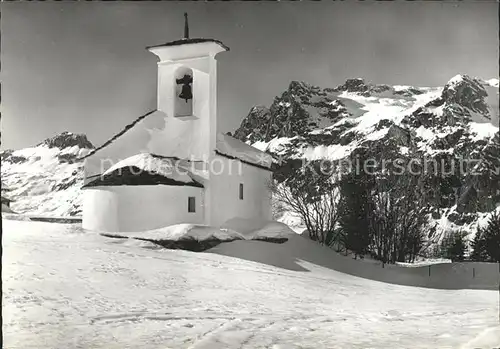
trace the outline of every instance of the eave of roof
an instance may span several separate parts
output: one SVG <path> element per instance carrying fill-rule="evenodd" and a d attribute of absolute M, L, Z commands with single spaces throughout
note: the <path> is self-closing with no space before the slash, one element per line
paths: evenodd
<path fill-rule="evenodd" d="M 231 50 L 230 49 L 220 41 L 215 39 L 205 38 L 190 38 L 186 39 L 181 39 L 169 42 L 162 44 L 150 46 L 147 46 L 146 49 L 156 48 L 160 47 L 171 46 L 178 46 L 186 44 L 193 44 L 211 42 L 215 43 L 219 45 L 227 51 Z"/>
<path fill-rule="evenodd" d="M 272 155 L 262 151 L 244 142 L 229 135 L 221 133 L 217 133 L 216 150 L 220 155 L 225 155 L 226 157 L 238 159 L 246 163 L 251 164 L 257 167 L 263 167 L 267 169 L 271 169 L 273 156 Z"/>
<path fill-rule="evenodd" d="M 220 156 L 228 158 L 228 159 L 241 161 L 241 162 L 251 166 L 271 172 L 274 172 L 274 170 L 265 166 L 260 165 L 247 161 L 244 160 L 237 157 L 225 154 L 217 150 L 215 150 L 215 153 Z"/>
<path fill-rule="evenodd" d="M 157 174 L 144 171 L 136 167 L 125 167 L 116 170 L 109 174 L 105 175 L 93 176 L 95 179 L 90 181 L 82 186 L 82 189 L 99 186 L 122 186 L 126 185 L 130 186 L 151 185 L 187 186 L 202 188 L 205 186 L 192 178 L 192 182 L 183 182 Z"/>
<path fill-rule="evenodd" d="M 132 128 L 138 123 L 142 120 L 146 118 L 148 116 L 158 111 L 157 109 L 150 111 L 147 113 L 140 116 L 129 124 L 124 127 L 124 129 L 119 132 L 114 136 L 100 146 L 95 148 L 91 152 L 84 156 L 77 159 L 75 160 L 80 161 L 92 156 L 99 151 L 109 145 Z"/>

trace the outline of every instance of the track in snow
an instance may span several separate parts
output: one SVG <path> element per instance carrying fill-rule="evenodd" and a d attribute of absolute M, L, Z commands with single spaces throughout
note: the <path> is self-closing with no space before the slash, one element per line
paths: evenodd
<path fill-rule="evenodd" d="M 468 342 L 469 348 L 480 340 L 487 343 L 500 344 L 499 331 L 495 326 L 498 320 L 498 293 L 491 291 L 449 291 L 397 286 L 355 277 L 305 262 L 299 262 L 308 272 L 289 270 L 211 253 L 193 253 L 185 251 L 153 250 L 147 246 L 83 233 L 74 226 L 35 222 L 7 221 L 3 220 L 4 348 L 162 348 L 184 349 L 265 348 L 275 349 L 302 348 L 459 348 Z M 260 246 L 254 243 L 247 246 Z"/>

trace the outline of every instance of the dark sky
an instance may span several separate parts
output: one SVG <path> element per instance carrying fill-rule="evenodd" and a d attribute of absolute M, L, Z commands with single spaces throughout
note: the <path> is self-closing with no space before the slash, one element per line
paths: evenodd
<path fill-rule="evenodd" d="M 222 40 L 232 51 L 218 55 L 219 124 L 223 131 L 233 131 L 255 103 L 269 105 L 274 97 L 285 89 L 291 80 L 301 80 L 324 87 L 334 87 L 353 77 L 361 77 L 376 83 L 441 86 L 455 74 L 464 73 L 484 78 L 498 77 L 498 4 L 493 1 L 471 2 L 347 2 L 235 2 L 8 2 L 1 5 L 2 148 L 19 148 L 29 146 L 63 131 L 87 134 L 91 142 L 98 145 L 143 113 L 156 107 L 156 57 L 144 48 L 180 38 L 183 32 L 183 11 L 189 12 L 191 37 L 208 37 Z"/>

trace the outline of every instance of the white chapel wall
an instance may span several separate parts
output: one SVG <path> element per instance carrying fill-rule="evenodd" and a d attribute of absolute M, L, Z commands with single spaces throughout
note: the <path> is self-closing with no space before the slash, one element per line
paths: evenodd
<path fill-rule="evenodd" d="M 101 188 L 97 187 L 95 188 L 83 190 L 83 199 L 82 228 L 95 231 L 112 232 L 119 231 L 118 210 L 118 197 L 114 191 L 107 188 Z"/>
<path fill-rule="evenodd" d="M 252 219 L 266 221 L 272 218 L 271 213 L 270 192 L 268 186 L 271 179 L 271 172 L 234 160 L 221 156 L 216 156 L 210 165 L 210 190 L 206 193 L 210 193 L 210 203 L 212 206 L 210 217 L 209 224 L 215 226 L 220 226 L 230 219 L 237 218 Z M 243 201 L 239 197 L 239 184 L 243 182 Z M 223 167 L 224 171 L 219 170 Z"/>
<path fill-rule="evenodd" d="M 89 188 L 84 190 L 84 201 L 85 209 L 83 215 L 83 228 L 95 231 L 119 232 L 144 231 L 182 223 L 204 224 L 203 202 L 204 198 L 203 188 L 184 186 L 145 185 L 143 186 L 105 186 Z M 190 196 L 195 197 L 195 213 L 188 212 L 188 200 Z"/>

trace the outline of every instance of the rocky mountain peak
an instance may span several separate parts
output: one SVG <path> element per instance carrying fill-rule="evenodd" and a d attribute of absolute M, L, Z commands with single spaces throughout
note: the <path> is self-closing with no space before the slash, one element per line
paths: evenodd
<path fill-rule="evenodd" d="M 459 74 L 450 79 L 444 86 L 440 95 L 434 98 L 424 105 L 415 110 L 411 115 L 404 120 L 405 124 L 417 127 L 423 126 L 429 128 L 433 128 L 435 132 L 439 132 L 442 127 L 461 127 L 468 128 L 471 122 L 490 122 L 495 119 L 495 115 L 491 92 L 488 92 L 485 87 L 487 83 L 479 79 L 471 77 L 467 75 Z"/>
<path fill-rule="evenodd" d="M 75 146 L 77 146 L 82 149 L 93 149 L 94 147 L 84 134 L 74 134 L 70 132 L 65 131 L 60 134 L 53 137 L 47 139 L 37 145 L 38 146 L 45 145 L 51 148 L 56 148 L 63 149 Z"/>
<path fill-rule="evenodd" d="M 249 140 L 253 143 L 260 140 L 264 139 L 268 139 L 267 133 L 268 127 L 264 127 L 264 125 L 268 126 L 271 119 L 271 114 L 269 108 L 261 105 L 258 105 L 251 108 L 247 116 L 243 120 L 240 127 L 235 131 L 233 136 L 238 139 L 245 141 Z"/>
<path fill-rule="evenodd" d="M 269 110 L 266 106 L 262 105 L 255 105 L 257 106 L 253 106 L 250 110 L 250 113 L 261 114 L 268 112 Z"/>
<path fill-rule="evenodd" d="M 359 94 L 363 96 L 368 97 L 373 94 L 381 94 L 390 91 L 397 92 L 390 86 L 385 84 L 381 84 L 377 85 L 376 84 L 368 83 L 362 78 L 352 78 L 346 80 L 344 84 L 338 86 L 332 90 L 336 92 L 342 92 L 342 91 Z M 405 92 L 408 93 L 408 91 Z"/>
<path fill-rule="evenodd" d="M 344 84 L 337 87 L 337 89 L 341 91 L 354 92 L 364 92 L 368 90 L 368 86 L 366 84 L 364 79 L 360 78 L 350 78 L 352 79 L 347 79 L 345 83 Z"/>
<path fill-rule="evenodd" d="M 300 81 L 293 80 L 281 94 L 275 97 L 270 107 L 258 106 L 252 108 L 235 133 L 235 137 L 241 140 L 253 142 L 260 141 L 268 141 L 277 137 L 307 136 L 311 131 L 329 126 L 343 118 L 351 116 L 346 107 L 341 100 L 336 98 L 332 91 Z"/>
<path fill-rule="evenodd" d="M 467 75 L 458 74 L 447 82 L 443 89 L 441 98 L 447 103 L 454 103 L 470 109 L 471 111 L 484 114 L 489 115 L 488 106 L 486 102 L 488 95 L 482 83 L 479 79 L 473 78 Z"/>
<path fill-rule="evenodd" d="M 285 94 L 291 94 L 297 96 L 309 96 L 312 94 L 321 94 L 321 88 L 306 83 L 301 81 L 292 80 L 289 85 L 287 91 L 285 91 Z"/>

